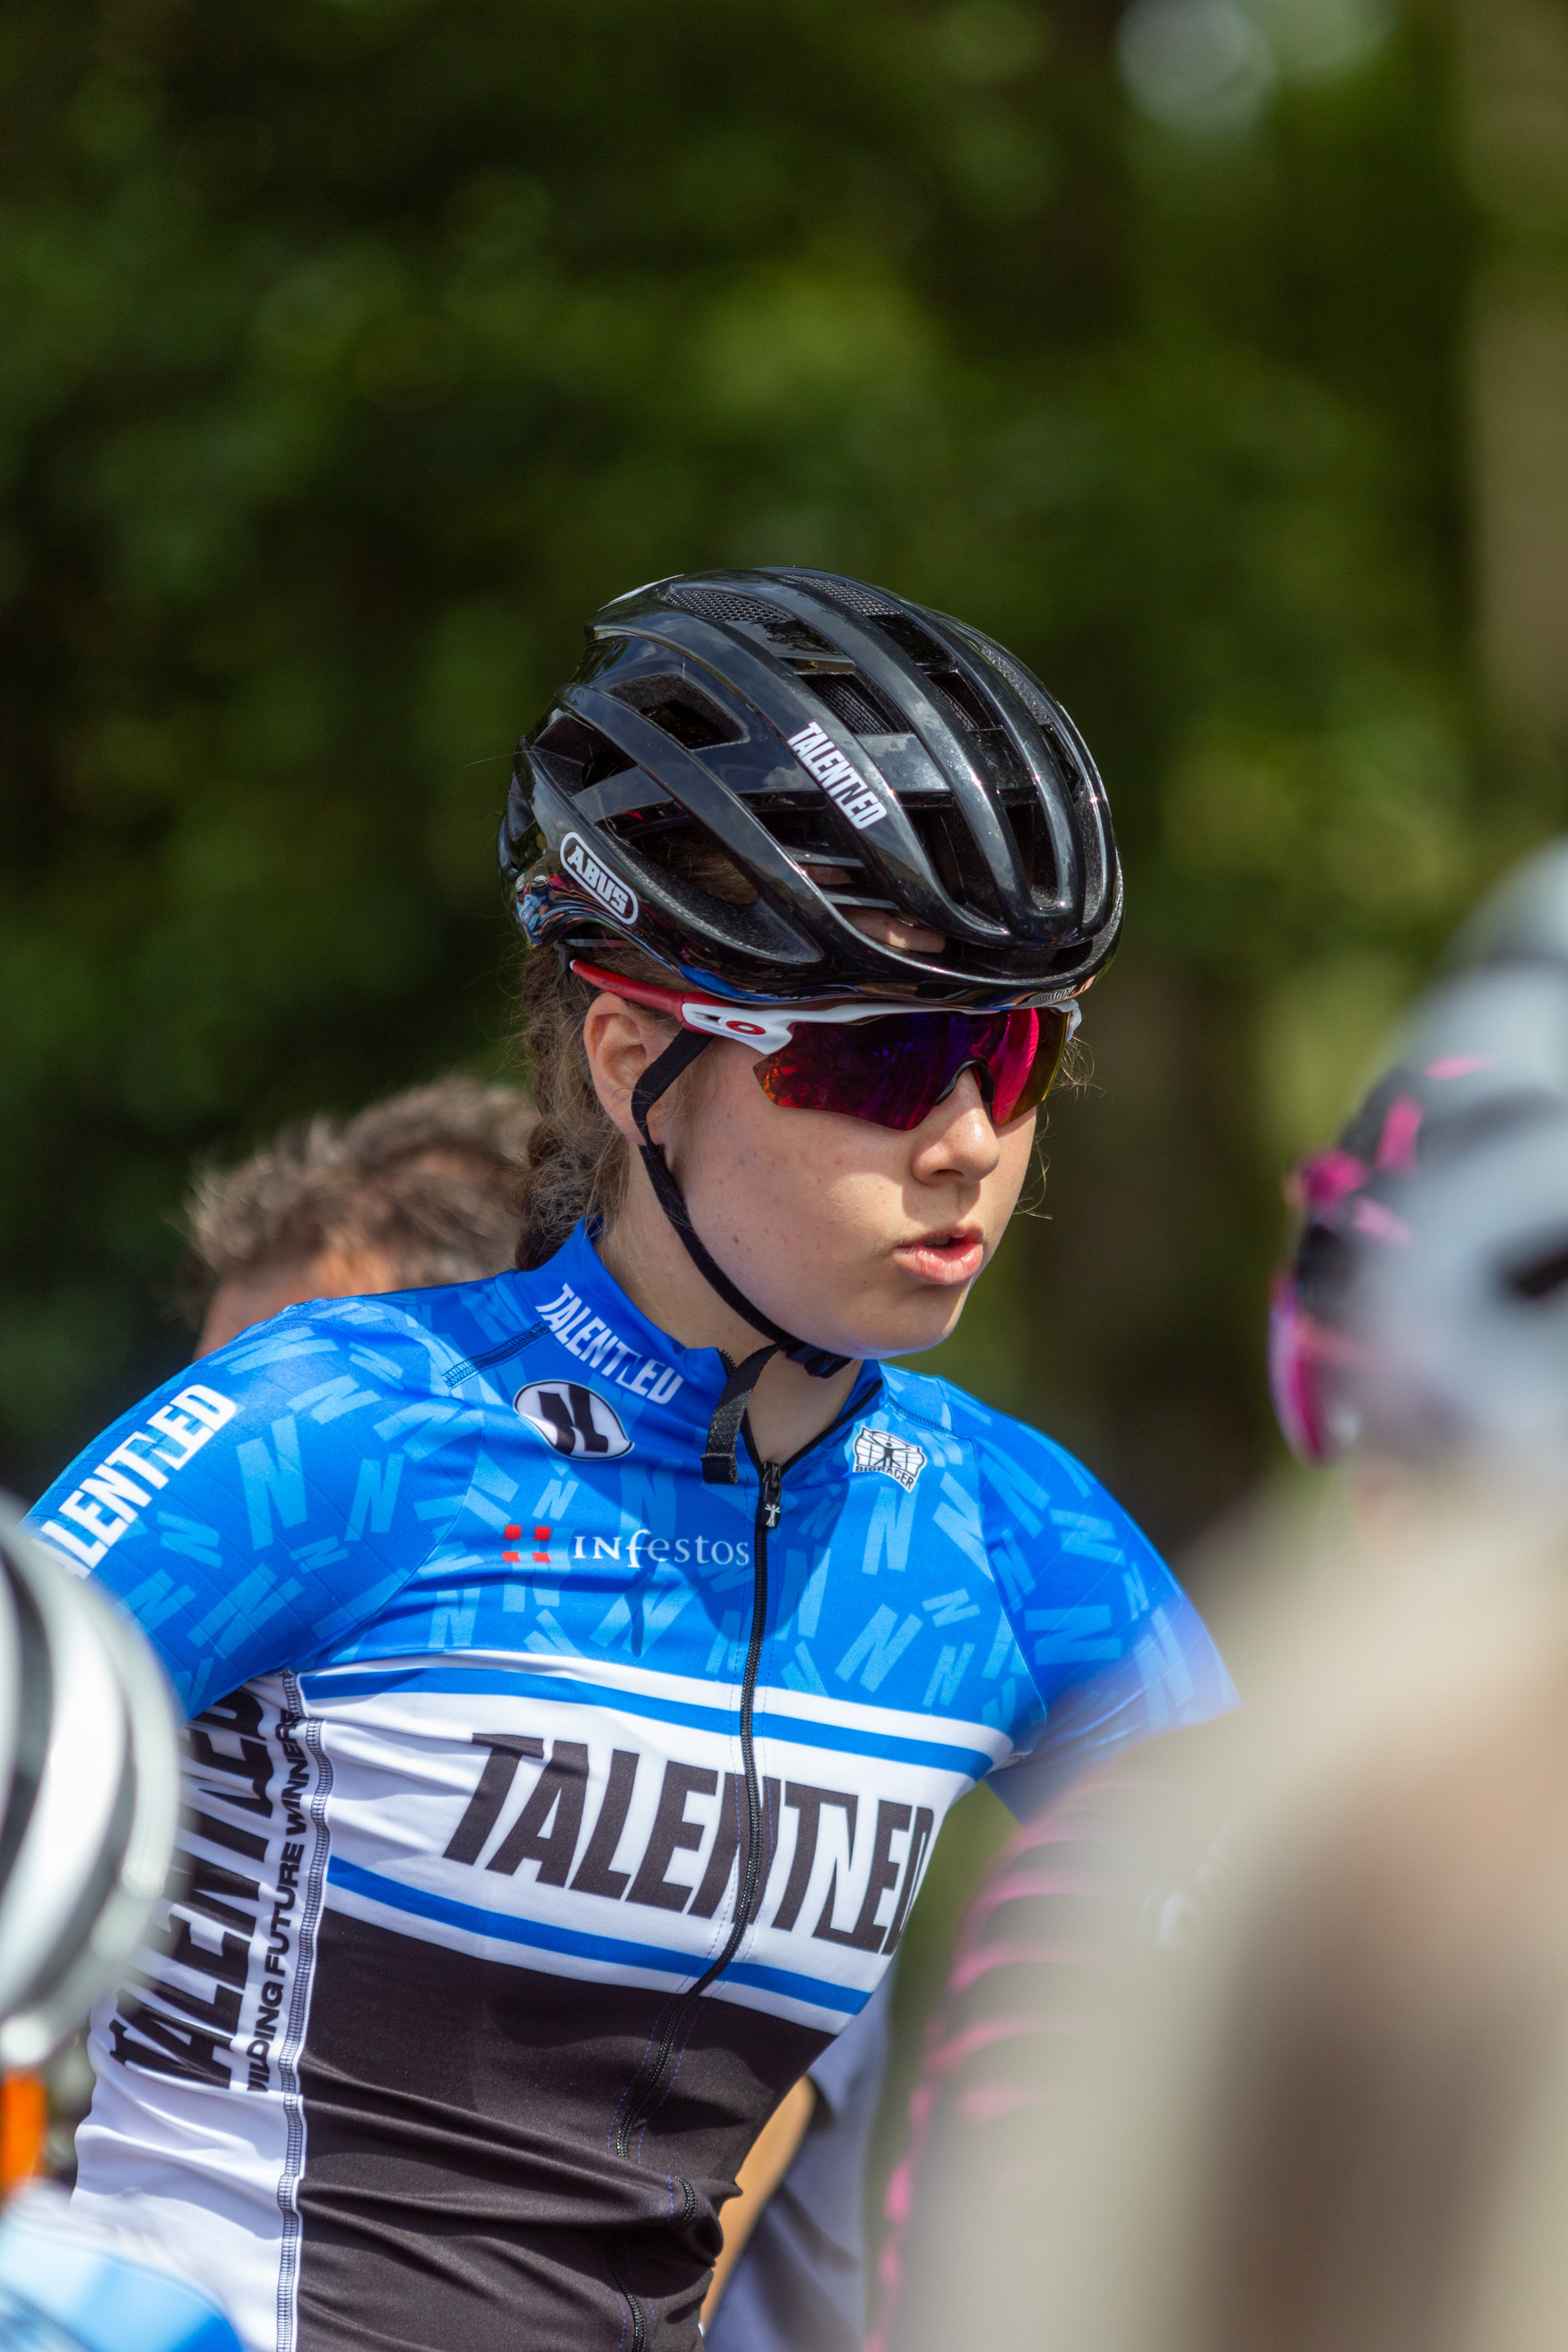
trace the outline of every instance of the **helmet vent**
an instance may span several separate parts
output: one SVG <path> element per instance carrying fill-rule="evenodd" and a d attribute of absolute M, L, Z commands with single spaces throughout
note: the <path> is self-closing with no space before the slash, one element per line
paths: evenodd
<path fill-rule="evenodd" d="M 941 676 L 929 677 L 928 684 L 932 698 L 960 730 L 972 736 L 997 731 L 997 718 L 987 708 L 978 694 L 956 670 L 950 669 Z"/>
<path fill-rule="evenodd" d="M 812 579 L 808 583 L 813 592 L 862 616 L 873 618 L 901 617 L 901 607 L 882 594 L 854 583 L 841 580 L 827 583 Z"/>
<path fill-rule="evenodd" d="M 973 735 L 980 731 L 975 718 L 960 698 L 949 690 L 944 683 L 932 679 L 929 681 L 931 698 L 944 716 L 963 733 Z"/>
<path fill-rule="evenodd" d="M 1036 804 L 1031 801 L 1005 803 L 1005 813 L 1014 836 L 1025 878 L 1032 900 L 1038 906 L 1042 897 L 1037 887 L 1037 832 Z"/>
<path fill-rule="evenodd" d="M 969 828 L 945 810 L 911 807 L 904 802 L 905 812 L 946 893 L 956 906 L 988 921 L 998 920 L 1001 911 L 994 889 Z"/>
<path fill-rule="evenodd" d="M 703 585 L 678 583 L 659 592 L 663 601 L 702 619 L 762 630 L 773 644 L 801 656 L 836 656 L 839 650 L 831 640 L 783 607 L 742 593 Z"/>
<path fill-rule="evenodd" d="M 705 619 L 774 625 L 784 616 L 778 606 L 740 593 L 704 586 L 682 584 L 659 591 L 664 601 Z"/>
<path fill-rule="evenodd" d="M 700 828 L 688 822 L 646 824 L 634 816 L 611 823 L 610 828 L 643 858 L 689 890 L 733 908 L 753 905 L 760 896 L 756 884 L 727 853 Z"/>
<path fill-rule="evenodd" d="M 1043 692 L 1022 667 L 1000 647 L 987 645 L 975 647 L 981 657 L 1002 675 L 1050 740 L 1054 741 L 1057 730 L 1057 716 Z"/>
<path fill-rule="evenodd" d="M 534 750 L 561 786 L 575 796 L 637 764 L 596 730 L 568 712 L 557 711 L 534 740 Z"/>
<path fill-rule="evenodd" d="M 890 614 L 879 617 L 881 632 L 925 669 L 952 670 L 953 664 L 952 653 L 921 623 L 906 613 Z"/>
<path fill-rule="evenodd" d="M 837 719 L 855 734 L 861 736 L 904 732 L 904 724 L 863 676 L 823 675 L 803 678 Z"/>
<path fill-rule="evenodd" d="M 612 686 L 608 690 L 618 699 L 636 709 L 674 740 L 693 751 L 742 740 L 742 730 L 713 699 L 685 677 L 667 675 L 649 677 L 635 677 Z"/>

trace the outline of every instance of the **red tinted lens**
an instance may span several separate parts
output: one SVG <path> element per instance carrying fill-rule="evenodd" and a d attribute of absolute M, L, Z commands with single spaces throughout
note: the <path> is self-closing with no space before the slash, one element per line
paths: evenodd
<path fill-rule="evenodd" d="M 969 1066 L 980 1066 L 998 1124 L 1005 1124 L 1038 1106 L 1058 1072 L 1069 1029 L 1069 1015 L 1059 1007 L 1040 1012 L 900 1015 L 846 1024 L 802 1024 L 786 1046 L 759 1061 L 756 1075 L 766 1094 L 780 1107 L 826 1110 L 909 1132 L 921 1124 Z"/>
<path fill-rule="evenodd" d="M 1006 1016 L 1006 1031 L 999 1055 L 991 1065 L 994 1082 L 993 1115 L 997 1125 L 1005 1125 L 1037 1108 L 1055 1083 L 1071 1032 L 1071 1014 L 1065 1007 L 1052 1006 L 1035 1011 L 1016 1012 Z"/>

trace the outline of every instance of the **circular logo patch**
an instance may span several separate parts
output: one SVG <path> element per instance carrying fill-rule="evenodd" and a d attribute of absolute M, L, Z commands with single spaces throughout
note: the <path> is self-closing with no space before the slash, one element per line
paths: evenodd
<path fill-rule="evenodd" d="M 588 1387 L 574 1383 L 549 1381 L 523 1387 L 513 1399 L 515 1410 L 543 1439 L 563 1455 L 610 1459 L 631 1450 L 632 1443 L 613 1406 L 601 1395 Z"/>

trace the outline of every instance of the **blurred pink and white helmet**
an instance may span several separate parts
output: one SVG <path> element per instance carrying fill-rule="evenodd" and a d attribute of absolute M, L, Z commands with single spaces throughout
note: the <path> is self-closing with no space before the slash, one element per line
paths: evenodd
<path fill-rule="evenodd" d="M 1461 931 L 1447 973 L 1415 1006 L 1394 1063 L 1332 1146 L 1299 1162 L 1288 1188 L 1299 1218 L 1292 1256 L 1276 1277 L 1270 1312 L 1269 1371 L 1276 1416 L 1290 1447 L 1308 1463 L 1329 1464 L 1363 1438 L 1380 1447 L 1421 1455 L 1468 1449 L 1513 1454 L 1568 1444 L 1568 843 L 1555 844 L 1507 880 Z"/>

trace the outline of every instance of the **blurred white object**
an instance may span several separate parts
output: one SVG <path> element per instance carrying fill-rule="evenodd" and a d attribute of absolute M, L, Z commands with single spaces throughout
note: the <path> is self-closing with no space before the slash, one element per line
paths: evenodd
<path fill-rule="evenodd" d="M 1363 1354 L 1356 1378 L 1364 1421 L 1385 1443 L 1425 1457 L 1461 1451 L 1557 1480 L 1568 1475 L 1568 1111 L 1541 1109 L 1425 1172 L 1403 1206 L 1406 1239 L 1367 1255 L 1357 1317 Z"/>
<path fill-rule="evenodd" d="M 1376 50 L 1391 27 L 1394 15 L 1384 0 L 1136 0 L 1121 20 L 1116 41 L 1121 71 L 1131 96 L 1143 112 L 1166 128 L 1199 136 L 1246 131 L 1258 119 L 1282 81 L 1321 82 L 1352 69 Z"/>
<path fill-rule="evenodd" d="M 37 2067 L 118 1980 L 147 1932 L 170 1867 L 178 1806 L 176 1717 L 162 1669 L 137 1627 L 22 1528 L 11 1507 L 0 1500 L 0 2068 Z M 34 2183 L 9 2201 L 0 2231 L 0 2352 L 239 2352 L 238 2342 L 218 2304 L 182 2276 L 177 2257 L 133 2232 L 83 2221 L 58 2189 Z"/>
<path fill-rule="evenodd" d="M 1279 73 L 1272 48 L 1248 13 L 1233 0 L 1136 0 L 1118 28 L 1118 56 L 1123 78 L 1132 99 L 1146 114 L 1167 128 L 1201 134 L 1239 130 L 1251 125 L 1274 92 Z"/>
<path fill-rule="evenodd" d="M 146 1642 L 111 1601 L 58 1561 L 0 1502 L 0 2066 L 35 2067 L 60 2042 L 120 1974 L 146 1931 L 168 1872 L 179 1805 L 175 1717 L 165 1677 Z"/>

